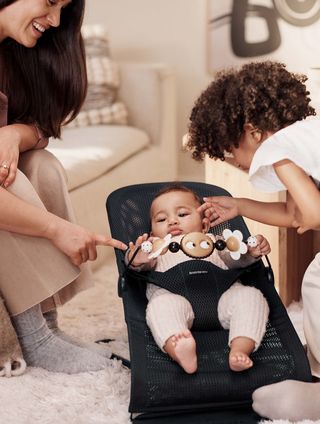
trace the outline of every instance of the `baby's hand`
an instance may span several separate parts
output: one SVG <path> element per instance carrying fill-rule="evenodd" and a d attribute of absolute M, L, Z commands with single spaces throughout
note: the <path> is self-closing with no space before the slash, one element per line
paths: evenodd
<path fill-rule="evenodd" d="M 149 238 L 148 234 L 144 232 L 144 234 L 140 236 L 137 238 L 135 243 L 131 242 L 129 242 L 129 251 L 128 256 L 129 262 L 137 248 L 139 248 L 143 242 L 148 241 L 146 240 L 152 241 L 153 237 Z M 136 256 L 135 257 L 132 263 L 133 266 L 137 267 L 149 262 L 148 255 L 149 257 L 150 252 L 145 252 L 140 249 Z"/>
<path fill-rule="evenodd" d="M 269 243 L 265 237 L 261 235 L 256 235 L 257 242 L 257 246 L 253 247 L 248 246 L 248 252 L 251 256 L 256 257 L 258 257 L 262 255 L 266 255 L 270 253 L 271 251 L 271 249 Z"/>

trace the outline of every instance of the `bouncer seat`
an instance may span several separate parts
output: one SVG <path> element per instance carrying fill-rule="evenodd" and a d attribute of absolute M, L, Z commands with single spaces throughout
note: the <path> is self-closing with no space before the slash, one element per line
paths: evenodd
<path fill-rule="evenodd" d="M 116 249 L 116 257 L 119 274 L 118 290 L 123 302 L 129 340 L 131 367 L 131 394 L 129 408 L 132 420 L 142 420 L 146 423 L 256 423 L 261 419 L 252 410 L 252 392 L 258 387 L 288 379 L 311 381 L 311 374 L 305 352 L 274 286 L 273 275 L 271 266 L 265 266 L 262 260 L 244 269 L 223 270 L 206 261 L 198 260 L 189 260 L 178 265 L 163 273 L 152 271 L 139 273 L 127 268 L 124 261 L 124 252 Z M 244 284 L 253 285 L 262 291 L 269 304 L 270 312 L 266 333 L 258 350 L 251 355 L 254 363 L 253 367 L 243 372 L 234 372 L 230 370 L 228 360 L 228 331 L 221 327 L 217 314 L 217 305 L 220 297 L 237 278 Z M 186 297 L 192 304 L 196 318 L 191 330 L 197 343 L 198 369 L 195 374 L 188 374 L 156 345 L 145 321 L 145 313 L 147 302 L 145 293 L 147 281 Z M 126 243 L 133 241 L 141 234 L 150 232 L 149 210 L 153 198 L 162 187 L 171 185 L 167 182 L 127 186 L 117 190 L 110 194 L 107 200 L 107 211 L 112 236 Z M 231 195 L 221 188 L 203 183 L 182 182 L 200 196 Z M 241 230 L 245 240 L 250 235 L 242 217 L 236 218 L 211 229 L 214 234 L 222 234 L 224 229 Z"/>

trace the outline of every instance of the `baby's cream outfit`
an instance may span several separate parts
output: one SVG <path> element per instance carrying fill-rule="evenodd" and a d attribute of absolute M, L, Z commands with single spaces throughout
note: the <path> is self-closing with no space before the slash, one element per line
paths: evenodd
<path fill-rule="evenodd" d="M 255 350 L 258 348 L 265 332 L 268 319 L 269 309 L 267 302 L 260 290 L 250 286 L 244 286 L 238 280 L 222 295 L 218 303 L 218 317 L 222 327 L 229 330 L 229 344 L 235 338 L 241 336 L 247 337 L 255 341 Z M 148 301 L 146 313 L 146 321 L 158 346 L 162 351 L 167 340 L 174 335 L 192 327 L 194 319 L 194 314 L 191 303 L 184 297 L 152 284 L 148 284 L 146 294 Z M 256 260 L 248 254 L 238 261 L 232 260 L 228 252 L 220 252 L 215 249 L 211 255 L 203 260 L 210 262 L 223 269 L 245 267 Z M 164 272 L 181 262 L 192 260 L 180 250 L 175 253 L 169 251 L 148 264 L 149 268 L 153 268 L 157 271 Z M 172 237 L 172 241 L 180 242 L 183 235 Z M 212 234 L 208 234 L 214 241 L 216 240 Z"/>

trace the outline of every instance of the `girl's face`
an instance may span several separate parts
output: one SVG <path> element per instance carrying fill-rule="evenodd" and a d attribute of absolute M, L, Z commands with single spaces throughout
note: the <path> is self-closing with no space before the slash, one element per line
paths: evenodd
<path fill-rule="evenodd" d="M 69 4 L 72 0 L 18 0 L 8 6 L 0 10 L 0 42 L 9 36 L 20 44 L 26 47 L 33 47 L 36 45 L 37 41 L 43 34 L 47 30 L 51 27 L 58 27 L 60 23 L 61 10 Z"/>
<path fill-rule="evenodd" d="M 251 139 L 251 135 L 245 131 L 242 135 L 239 141 L 239 148 L 232 147 L 231 153 L 238 167 L 244 170 L 249 170 L 254 154 L 258 147 L 257 143 L 253 143 Z"/>
<path fill-rule="evenodd" d="M 239 148 L 233 147 L 231 151 L 233 157 L 238 167 L 244 170 L 248 170 L 250 168 L 253 157 L 256 151 L 264 140 L 269 137 L 272 133 L 263 133 L 259 130 L 255 129 L 251 124 L 245 124 L 244 129 L 239 141 Z"/>

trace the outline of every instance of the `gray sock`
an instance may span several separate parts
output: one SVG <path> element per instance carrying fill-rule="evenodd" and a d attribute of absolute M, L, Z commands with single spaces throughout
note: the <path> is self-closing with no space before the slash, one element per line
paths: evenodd
<path fill-rule="evenodd" d="M 92 342 L 84 342 L 67 334 L 58 327 L 57 312 L 58 310 L 54 309 L 43 314 L 46 321 L 49 329 L 51 330 L 54 335 L 71 344 L 88 349 L 106 358 L 110 358 L 112 353 L 111 349 L 107 346 L 100 345 L 96 343 Z"/>
<path fill-rule="evenodd" d="M 62 372 L 72 374 L 83 372 L 101 370 L 107 367 L 110 361 L 95 353 L 86 349 L 71 344 L 62 340 L 54 335 L 48 327 L 41 311 L 40 305 L 37 305 L 22 313 L 11 318 L 16 331 L 27 365 L 36 367 L 40 367 L 53 372 Z"/>
<path fill-rule="evenodd" d="M 283 419 L 289 420 L 295 422 L 305 420 L 316 420 L 320 419 L 320 383 L 308 383 L 291 380 L 287 380 L 282 382 L 262 387 L 256 390 L 253 394 L 253 408 L 260 416 L 274 420 Z"/>

